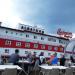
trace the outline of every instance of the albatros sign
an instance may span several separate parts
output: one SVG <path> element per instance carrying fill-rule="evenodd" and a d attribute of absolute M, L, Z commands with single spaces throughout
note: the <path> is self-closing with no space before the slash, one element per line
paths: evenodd
<path fill-rule="evenodd" d="M 72 33 L 71 32 L 67 32 L 63 31 L 60 27 L 57 31 L 57 34 L 61 36 L 61 37 L 68 38 L 66 39 L 72 38 Z"/>

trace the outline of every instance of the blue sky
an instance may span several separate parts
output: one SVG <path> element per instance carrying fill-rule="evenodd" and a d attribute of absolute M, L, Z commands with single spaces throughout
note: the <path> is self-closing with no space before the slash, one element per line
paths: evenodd
<path fill-rule="evenodd" d="M 18 20 L 17 22 L 22 21 L 25 23 L 27 23 L 37 25 L 43 27 L 46 31 L 47 32 L 52 34 L 56 34 L 57 29 L 60 28 L 63 30 L 68 31 L 74 33 L 75 33 L 75 0 L 10 0 L 10 3 L 9 4 L 11 3 L 9 10 L 12 10 L 8 13 L 10 13 L 9 17 L 10 16 L 9 18 L 8 16 L 8 20 L 7 17 L 6 18 L 7 20 L 5 20 L 5 22 L 8 21 L 9 20 L 13 20 L 13 19 L 15 20 L 13 21 Z M 7 4 L 9 1 L 9 0 L 6 1 L 8 1 Z M 6 25 L 9 26 L 11 25 Z M 10 22 L 9 24 L 11 24 Z M 4 1 L 5 3 L 5 0 Z M 14 24 L 15 26 L 15 23 Z"/>

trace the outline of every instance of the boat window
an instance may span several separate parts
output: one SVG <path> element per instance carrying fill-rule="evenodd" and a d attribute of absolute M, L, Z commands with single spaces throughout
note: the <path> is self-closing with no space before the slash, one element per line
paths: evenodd
<path fill-rule="evenodd" d="M 25 47 L 28 48 L 30 48 L 30 43 L 25 43 Z"/>
<path fill-rule="evenodd" d="M 51 37 L 50 38 L 49 36 L 48 41 L 56 42 L 56 39 Z"/>
<path fill-rule="evenodd" d="M 37 39 L 37 36 L 34 36 L 34 39 Z"/>
<path fill-rule="evenodd" d="M 25 54 L 28 54 L 28 51 L 25 51 Z"/>
<path fill-rule="evenodd" d="M 20 36 L 24 35 L 22 34 L 21 32 Z"/>
<path fill-rule="evenodd" d="M 10 33 L 13 34 L 13 32 Z"/>
<path fill-rule="evenodd" d="M 41 49 L 45 49 L 45 45 L 41 45 Z"/>
<path fill-rule="evenodd" d="M 52 46 L 48 46 L 48 50 L 52 50 Z"/>
<path fill-rule="evenodd" d="M 41 30 L 39 30 L 39 33 L 41 33 Z"/>
<path fill-rule="evenodd" d="M 30 31 L 32 31 L 32 28 L 30 28 Z"/>
<path fill-rule="evenodd" d="M 42 31 L 42 34 L 44 34 L 44 31 Z"/>
<path fill-rule="evenodd" d="M 17 32 L 16 35 L 18 34 Z"/>
<path fill-rule="evenodd" d="M 26 37 L 29 37 L 28 33 L 27 35 L 26 33 Z"/>
<path fill-rule="evenodd" d="M 38 32 L 38 29 L 36 29 L 36 32 Z"/>
<path fill-rule="evenodd" d="M 60 51 L 63 51 L 64 49 L 65 48 L 60 48 Z"/>
<path fill-rule="evenodd" d="M 16 42 L 16 46 L 21 46 L 21 42 Z"/>
<path fill-rule="evenodd" d="M 35 32 L 35 29 L 32 29 L 33 32 Z"/>
<path fill-rule="evenodd" d="M 41 36 L 41 40 L 44 40 L 43 36 L 42 38 Z"/>
<path fill-rule="evenodd" d="M 9 49 L 5 49 L 5 53 L 9 53 Z"/>
<path fill-rule="evenodd" d="M 34 48 L 38 48 L 38 44 L 34 44 Z"/>
<path fill-rule="evenodd" d="M 6 40 L 5 43 L 5 45 L 11 45 L 11 41 L 10 40 Z"/>
<path fill-rule="evenodd" d="M 21 26 L 21 30 L 22 29 L 25 27 Z"/>
<path fill-rule="evenodd" d="M 8 31 L 5 32 L 8 33 Z"/>
<path fill-rule="evenodd" d="M 57 51 L 58 49 L 58 47 L 54 47 L 54 50 Z"/>
<path fill-rule="evenodd" d="M 64 41 L 60 39 L 59 38 L 59 43 L 64 44 L 65 44 L 65 41 Z"/>
<path fill-rule="evenodd" d="M 27 30 L 29 30 L 29 27 L 27 27 Z"/>

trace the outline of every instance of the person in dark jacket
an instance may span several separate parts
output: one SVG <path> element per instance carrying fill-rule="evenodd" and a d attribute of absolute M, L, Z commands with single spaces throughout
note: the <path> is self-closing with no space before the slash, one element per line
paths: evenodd
<path fill-rule="evenodd" d="M 72 55 L 71 57 L 70 55 L 70 59 L 72 63 L 75 63 L 75 61 Z"/>
<path fill-rule="evenodd" d="M 9 63 L 13 63 L 14 65 L 18 65 L 19 57 L 19 50 L 17 49 L 16 48 L 15 53 L 11 54 L 9 59 Z"/>
<path fill-rule="evenodd" d="M 65 62 L 66 60 L 64 55 L 62 55 L 62 57 L 60 59 L 60 65 L 63 66 L 65 65 Z"/>

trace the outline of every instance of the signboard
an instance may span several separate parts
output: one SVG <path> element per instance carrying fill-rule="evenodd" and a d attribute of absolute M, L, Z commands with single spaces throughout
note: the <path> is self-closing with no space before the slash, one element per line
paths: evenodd
<path fill-rule="evenodd" d="M 61 36 L 69 39 L 70 38 L 72 38 L 72 33 L 70 32 L 66 32 L 62 30 L 61 29 L 60 27 L 57 31 L 57 34 Z"/>

